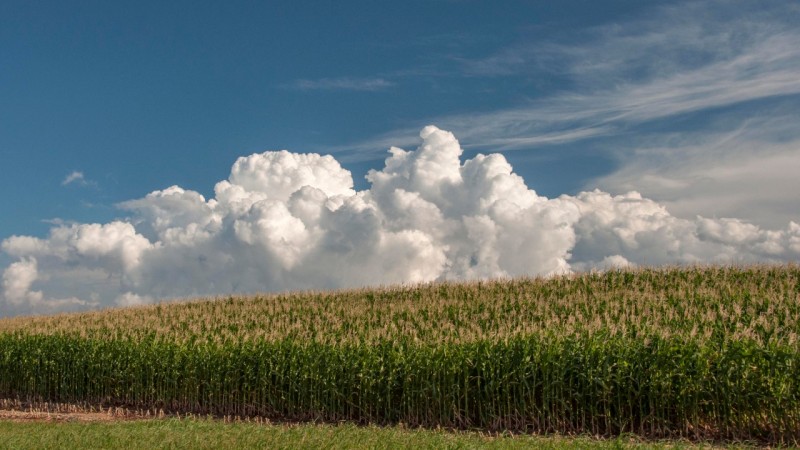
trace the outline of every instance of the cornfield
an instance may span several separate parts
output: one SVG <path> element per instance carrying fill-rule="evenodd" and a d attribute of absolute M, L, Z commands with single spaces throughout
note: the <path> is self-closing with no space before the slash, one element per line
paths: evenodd
<path fill-rule="evenodd" d="M 630 432 L 653 437 L 710 437 L 795 442 L 800 438 L 800 267 L 778 266 L 673 268 L 591 273 L 543 279 L 520 279 L 211 299 L 58 316 L 0 319 L 0 397 L 25 401 L 93 404 L 186 413 L 365 423 L 611 435 Z"/>

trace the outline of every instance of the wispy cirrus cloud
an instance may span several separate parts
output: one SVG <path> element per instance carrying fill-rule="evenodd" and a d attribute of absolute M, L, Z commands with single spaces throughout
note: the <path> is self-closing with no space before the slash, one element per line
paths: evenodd
<path fill-rule="evenodd" d="M 586 30 L 583 35 L 522 44 L 499 50 L 483 58 L 458 60 L 466 77 L 545 76 L 561 77 L 569 88 L 502 109 L 423 118 L 457 133 L 466 148 L 496 151 L 542 151 L 555 145 L 588 145 L 618 160 L 618 170 L 597 180 L 589 180 L 584 187 L 600 186 L 615 193 L 634 188 L 665 204 L 685 218 L 702 211 L 745 218 L 772 225 L 799 217 L 795 193 L 800 187 L 789 167 L 800 166 L 800 130 L 795 125 L 800 106 L 800 51 L 799 8 L 788 7 L 785 2 L 766 2 L 755 8 L 744 2 L 704 1 L 656 8 L 646 17 Z M 333 149 L 343 161 L 383 159 L 387 145 L 413 146 L 417 122 L 364 141 Z M 737 190 L 736 180 L 748 189 Z"/>
<path fill-rule="evenodd" d="M 62 180 L 61 185 L 64 186 L 70 185 L 87 186 L 94 186 L 97 184 L 95 182 L 87 179 L 82 171 L 72 171 Z"/>
<path fill-rule="evenodd" d="M 634 140 L 632 149 L 619 150 L 618 159 L 623 162 L 617 171 L 585 183 L 587 187 L 596 187 L 613 192 L 636 190 L 650 198 L 657 198 L 674 214 L 681 217 L 693 217 L 698 214 L 716 217 L 743 217 L 765 226 L 777 226 L 800 219 L 800 199 L 795 194 L 800 188 L 796 169 L 800 163 L 800 134 L 796 129 L 796 114 L 772 111 L 764 117 L 743 119 L 733 130 L 728 123 L 713 123 L 703 130 L 665 133 L 657 136 L 647 136 Z"/>
<path fill-rule="evenodd" d="M 632 126 L 705 110 L 717 109 L 750 101 L 800 94 L 800 32 L 793 26 L 789 16 L 800 18 L 797 12 L 768 9 L 757 13 L 709 20 L 708 15 L 721 5 L 716 2 L 703 2 L 659 9 L 654 18 L 597 28 L 586 32 L 585 41 L 570 44 L 538 43 L 505 49 L 483 59 L 462 60 L 464 73 L 490 76 L 531 73 L 541 70 L 557 72 L 570 79 L 574 88 L 505 109 L 426 118 L 419 123 L 432 122 L 456 131 L 466 145 L 505 150 L 528 149 L 536 146 L 579 141 L 595 137 L 619 134 Z M 413 142 L 418 123 L 390 131 L 374 138 L 335 150 L 350 150 L 352 159 L 372 159 L 384 142 Z"/>
<path fill-rule="evenodd" d="M 329 91 L 333 91 L 337 90 L 344 91 L 379 91 L 394 86 L 395 83 L 383 78 L 364 78 L 340 77 L 338 78 L 300 79 L 283 86 L 285 88 L 306 91 L 324 90 Z"/>

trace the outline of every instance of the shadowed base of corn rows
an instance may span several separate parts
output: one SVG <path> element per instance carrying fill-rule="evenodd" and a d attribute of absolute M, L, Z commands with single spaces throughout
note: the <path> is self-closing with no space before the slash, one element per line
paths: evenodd
<path fill-rule="evenodd" d="M 96 340 L 65 336 L 0 335 L 0 396 L 28 401 L 71 403 L 222 417 L 260 417 L 275 420 L 338 422 L 488 430 L 613 436 L 626 433 L 658 438 L 735 439 L 791 443 L 800 439 L 800 353 L 796 348 L 745 341 L 700 342 L 690 339 L 650 337 L 624 338 L 602 335 L 544 338 L 540 336 L 436 345 L 390 340 L 370 345 L 334 345 L 292 340 L 198 345 L 162 341 Z"/>

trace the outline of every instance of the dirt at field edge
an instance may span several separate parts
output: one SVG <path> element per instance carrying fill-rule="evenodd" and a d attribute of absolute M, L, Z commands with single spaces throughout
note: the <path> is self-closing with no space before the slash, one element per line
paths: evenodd
<path fill-rule="evenodd" d="M 108 422 L 118 420 L 130 420 L 126 418 L 107 413 L 93 412 L 56 413 L 48 412 L 20 411 L 10 410 L 0 410 L 0 420 L 16 422 Z"/>

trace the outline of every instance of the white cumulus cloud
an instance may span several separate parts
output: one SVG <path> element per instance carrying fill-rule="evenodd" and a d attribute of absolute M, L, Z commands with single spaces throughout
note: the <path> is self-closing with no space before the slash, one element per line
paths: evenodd
<path fill-rule="evenodd" d="M 421 131 L 422 144 L 413 152 L 393 147 L 382 169 L 368 172 L 369 190 L 354 192 L 352 176 L 333 157 L 280 151 L 249 155 L 235 161 L 228 179 L 216 183 L 213 199 L 175 185 L 118 205 L 132 217 L 103 224 L 55 224 L 48 237 L 12 236 L 2 241 L 2 250 L 16 260 L 2 270 L 1 314 L 14 314 L 117 305 L 140 305 L 167 298 L 313 288 L 318 289 L 455 279 L 557 274 L 571 271 L 660 264 L 725 263 L 796 260 L 800 255 L 800 226 L 792 221 L 783 229 L 766 229 L 735 218 L 676 218 L 662 205 L 635 192 L 617 196 L 597 190 L 551 199 L 532 191 L 501 154 L 489 154 L 462 161 L 462 148 L 453 134 L 430 125 Z"/>

